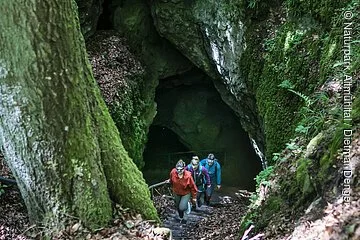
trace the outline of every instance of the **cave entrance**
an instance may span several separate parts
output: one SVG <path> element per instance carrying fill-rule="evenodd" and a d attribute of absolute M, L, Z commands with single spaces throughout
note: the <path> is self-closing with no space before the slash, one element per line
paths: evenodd
<path fill-rule="evenodd" d="M 153 125 L 149 127 L 148 140 L 146 147 L 144 151 L 144 155 L 145 165 L 143 169 L 143 173 L 146 180 L 150 185 L 159 182 L 163 181 L 169 177 L 169 173 L 171 169 L 175 166 L 176 162 L 181 158 L 185 161 L 189 156 L 191 154 L 190 149 L 185 146 L 179 139 L 178 135 L 171 130 L 166 127 Z"/>
<path fill-rule="evenodd" d="M 214 86 L 212 80 L 199 70 L 195 70 L 161 80 L 156 92 L 157 114 L 150 129 L 144 155 L 145 167 L 143 171 L 145 177 L 149 184 L 153 183 L 154 177 L 149 176 L 163 177 L 158 182 L 167 179 L 170 171 L 174 166 L 178 159 L 182 158 L 188 164 L 193 155 L 198 155 L 200 159 L 206 158 L 209 153 L 214 153 L 222 167 L 222 185 L 236 187 L 249 190 L 255 190 L 255 177 L 262 168 L 261 163 L 252 146 L 248 135 L 243 129 L 237 116 L 222 100 L 220 95 Z"/>

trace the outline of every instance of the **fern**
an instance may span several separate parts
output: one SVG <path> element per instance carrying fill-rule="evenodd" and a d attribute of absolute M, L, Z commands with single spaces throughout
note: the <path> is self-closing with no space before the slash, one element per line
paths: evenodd
<path fill-rule="evenodd" d="M 285 80 L 280 84 L 278 86 L 287 90 L 295 94 L 301 98 L 305 101 L 307 107 L 311 106 L 313 103 L 309 96 L 307 96 L 300 92 L 294 90 L 294 86 L 289 80 Z"/>

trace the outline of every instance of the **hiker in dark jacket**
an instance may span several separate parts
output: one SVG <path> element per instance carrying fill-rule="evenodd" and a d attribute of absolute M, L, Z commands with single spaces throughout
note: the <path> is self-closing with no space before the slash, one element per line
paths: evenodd
<path fill-rule="evenodd" d="M 206 199 L 206 195 L 205 193 L 207 188 L 210 188 L 211 184 L 210 177 L 208 173 L 207 169 L 199 164 L 199 157 L 197 156 L 193 156 L 191 162 L 185 169 L 192 173 L 191 174 L 192 177 L 198 190 L 197 193 L 197 206 L 201 208 L 202 204 L 201 198 L 204 198 L 204 202 Z M 192 207 L 196 209 L 196 205 Z"/>
<path fill-rule="evenodd" d="M 221 187 L 221 168 L 220 164 L 215 157 L 214 154 L 210 153 L 206 159 L 201 160 L 200 165 L 204 166 L 207 170 L 210 177 L 211 185 L 210 187 L 206 189 L 206 197 L 205 201 L 208 206 L 209 206 L 211 197 L 215 188 L 215 185 L 219 190 Z"/>

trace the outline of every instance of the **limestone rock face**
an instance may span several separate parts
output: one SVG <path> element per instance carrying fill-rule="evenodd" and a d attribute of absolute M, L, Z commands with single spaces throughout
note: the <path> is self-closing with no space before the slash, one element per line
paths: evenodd
<path fill-rule="evenodd" d="M 192 65 L 189 60 L 184 57 L 179 51 L 164 38 L 160 37 L 155 28 L 151 16 L 150 9 L 146 2 L 141 0 L 135 0 L 133 1 L 127 1 L 121 4 L 114 3 L 114 12 L 112 21 L 115 29 L 128 39 L 131 46 L 142 58 L 146 65 L 152 69 L 158 75 L 160 79 L 185 72 L 190 69 Z"/>
<path fill-rule="evenodd" d="M 79 19 L 82 33 L 85 39 L 88 39 L 91 35 L 95 33 L 99 17 L 102 12 L 102 5 L 104 0 L 76 0 L 76 2 L 78 6 Z"/>
<path fill-rule="evenodd" d="M 245 80 L 240 69 L 240 62 L 242 54 L 246 48 L 246 41 L 244 34 L 246 29 L 242 20 L 244 6 L 237 1 L 208 1 L 174 0 L 170 1 L 164 0 L 154 0 L 151 6 L 153 19 L 158 32 L 173 44 L 189 59 L 199 68 L 212 77 L 214 83 L 222 98 L 237 114 L 245 130 L 249 132 L 250 136 L 256 140 L 262 151 L 264 142 L 256 108 L 254 93 Z"/>
<path fill-rule="evenodd" d="M 152 13 L 155 25 L 159 33 L 168 39 L 172 43 L 198 67 L 202 69 L 209 75 L 215 78 L 220 74 L 227 83 L 238 86 L 233 91 L 238 88 L 243 88 L 244 84 L 239 80 L 237 63 L 243 51 L 244 46 L 243 42 L 244 25 L 240 19 L 241 15 L 239 15 L 235 12 L 230 12 L 229 9 L 233 3 L 222 3 L 218 1 L 189 1 L 177 0 L 171 1 L 155 0 L 152 5 Z"/>

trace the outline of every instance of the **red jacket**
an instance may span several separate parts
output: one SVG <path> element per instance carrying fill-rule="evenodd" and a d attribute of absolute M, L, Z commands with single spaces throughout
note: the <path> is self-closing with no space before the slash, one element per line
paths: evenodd
<path fill-rule="evenodd" d="M 186 170 L 185 169 L 183 178 L 179 178 L 179 177 L 175 167 L 170 173 L 170 182 L 172 186 L 173 191 L 177 194 L 182 196 L 187 194 L 191 192 L 192 198 L 196 198 L 196 195 L 198 190 L 195 184 L 190 172 Z"/>

